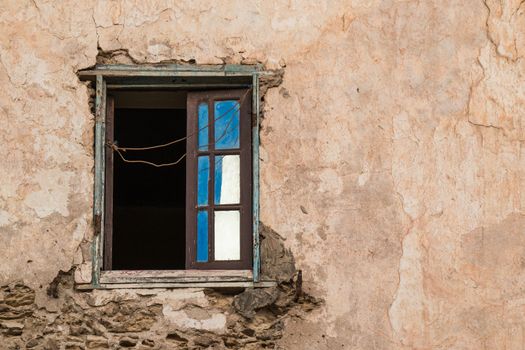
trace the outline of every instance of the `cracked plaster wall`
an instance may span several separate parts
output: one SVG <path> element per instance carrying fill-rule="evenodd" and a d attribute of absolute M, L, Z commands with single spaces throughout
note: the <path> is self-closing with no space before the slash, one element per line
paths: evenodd
<path fill-rule="evenodd" d="M 525 343 L 524 204 L 523 119 L 525 115 L 524 61 L 525 47 L 525 8 L 520 1 L 382 1 L 378 0 L 324 1 L 77 1 L 9 0 L 0 2 L 0 250 L 0 284 L 20 280 L 36 290 L 36 304 L 48 305 L 45 289 L 61 269 L 66 271 L 88 258 L 91 229 L 93 117 L 89 109 L 87 88 L 75 77 L 75 71 L 95 64 L 98 51 L 125 50 L 122 62 L 195 61 L 199 63 L 264 63 L 268 69 L 285 69 L 283 84 L 267 92 L 261 134 L 261 219 L 283 237 L 303 272 L 305 292 L 325 300 L 324 306 L 303 317 L 288 319 L 280 345 L 287 349 L 419 349 L 522 349 Z M 171 312 L 166 318 L 185 322 Z"/>

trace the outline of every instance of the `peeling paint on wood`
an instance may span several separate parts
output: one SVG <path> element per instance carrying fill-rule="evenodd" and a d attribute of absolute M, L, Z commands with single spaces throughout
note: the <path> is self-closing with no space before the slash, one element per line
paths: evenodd
<path fill-rule="evenodd" d="M 252 207 L 253 213 L 253 278 L 254 282 L 258 282 L 260 278 L 260 257 L 259 234 L 259 156 L 259 132 L 260 114 L 259 79 L 258 74 L 253 74 L 253 110 L 255 114 L 255 122 L 252 131 L 252 146 L 253 154 L 252 158 L 253 164 L 253 203 Z"/>
<path fill-rule="evenodd" d="M 173 271 L 102 271 L 100 281 L 102 284 L 119 283 L 168 283 L 185 283 L 208 282 L 246 282 L 254 280 L 250 270 L 212 270 L 208 271 L 204 270 L 175 270 Z"/>
<path fill-rule="evenodd" d="M 101 75 L 97 75 L 96 80 L 96 93 L 95 108 L 96 112 L 95 119 L 95 166 L 94 189 L 94 221 L 98 228 L 97 229 L 98 234 L 95 235 L 93 245 L 93 254 L 92 258 L 93 272 L 92 282 L 95 286 L 99 283 L 102 255 L 102 250 L 104 219 L 104 169 L 105 149 L 104 144 L 106 104 L 106 92 L 104 80 Z"/>
<path fill-rule="evenodd" d="M 180 283 L 176 282 L 152 283 L 154 282 L 136 283 L 101 283 L 98 285 L 94 286 L 90 284 L 84 284 L 76 285 L 75 288 L 79 290 L 106 289 L 138 289 L 161 288 L 211 288 L 215 289 L 242 288 L 268 288 L 277 286 L 277 282 L 273 281 L 263 281 L 259 282 L 245 281 L 228 281 L 224 282 L 218 281 L 212 282 L 186 282 Z"/>

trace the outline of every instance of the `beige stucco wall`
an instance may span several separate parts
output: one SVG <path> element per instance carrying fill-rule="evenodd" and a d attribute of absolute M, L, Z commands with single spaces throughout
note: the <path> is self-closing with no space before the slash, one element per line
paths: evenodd
<path fill-rule="evenodd" d="M 525 345 L 525 202 L 523 146 L 525 105 L 525 9 L 518 0 L 426 1 L 355 0 L 295 1 L 83 1 L 3 0 L 0 9 L 0 286 L 19 280 L 36 291 L 36 305 L 47 307 L 46 288 L 60 270 L 67 271 L 88 256 L 92 233 L 93 120 L 88 103 L 88 91 L 74 73 L 95 64 L 98 51 L 125 50 L 135 62 L 186 61 L 193 59 L 198 63 L 263 63 L 267 69 L 284 69 L 284 82 L 266 93 L 261 134 L 261 220 L 284 238 L 304 276 L 304 291 L 325 302 L 307 315 L 287 318 L 280 345 L 286 349 L 474 349 L 523 349 Z M 200 290 L 189 296 L 178 290 L 177 296 L 155 296 L 162 301 L 194 299 L 205 306 L 208 300 Z M 174 328 L 182 318 L 169 309 L 163 317 Z M 221 316 L 208 316 L 212 323 Z"/>

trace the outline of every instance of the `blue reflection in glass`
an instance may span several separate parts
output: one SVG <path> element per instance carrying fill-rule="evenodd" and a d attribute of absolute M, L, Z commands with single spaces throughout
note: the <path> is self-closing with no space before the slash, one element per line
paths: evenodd
<path fill-rule="evenodd" d="M 197 262 L 207 262 L 208 260 L 208 211 L 199 211 L 197 215 Z"/>
<path fill-rule="evenodd" d="M 208 188 L 210 168 L 209 156 L 199 156 L 198 159 L 198 173 L 197 177 L 198 181 L 197 192 L 197 204 L 200 206 L 208 204 Z"/>
<path fill-rule="evenodd" d="M 215 149 L 226 149 L 239 148 L 239 118 L 240 114 L 238 101 L 232 100 L 228 100 L 226 101 L 216 101 L 214 105 L 215 131 Z"/>
<path fill-rule="evenodd" d="M 224 156 L 216 156 L 215 159 L 215 177 L 214 200 L 215 204 L 220 204 L 221 202 L 222 179 L 222 165 Z"/>
<path fill-rule="evenodd" d="M 208 126 L 209 122 L 208 117 L 208 105 L 205 103 L 201 103 L 198 107 L 198 150 L 207 150 L 209 141 L 208 140 Z"/>

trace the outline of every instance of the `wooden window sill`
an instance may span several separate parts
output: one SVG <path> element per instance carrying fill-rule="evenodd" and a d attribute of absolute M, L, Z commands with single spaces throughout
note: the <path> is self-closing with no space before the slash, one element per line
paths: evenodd
<path fill-rule="evenodd" d="M 78 284 L 74 287 L 78 290 L 85 290 L 83 291 L 98 289 L 169 289 L 192 288 L 230 289 L 251 288 L 267 288 L 276 286 L 278 284 L 273 281 L 263 281 L 259 282 L 201 282 L 179 283 L 175 282 L 163 283 L 120 283 L 104 284 L 102 283 L 98 286 L 90 284 Z"/>
<path fill-rule="evenodd" d="M 159 288 L 250 288 L 271 287 L 276 285 L 276 282 L 272 281 L 253 282 L 253 275 L 251 270 L 165 270 L 161 271 L 151 270 L 142 270 L 138 271 L 101 271 L 100 280 L 100 285 L 86 284 L 77 284 L 76 289 L 81 290 L 104 289 L 136 289 Z"/>

